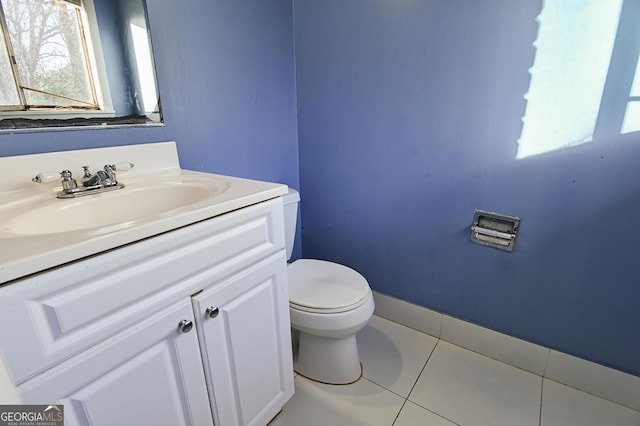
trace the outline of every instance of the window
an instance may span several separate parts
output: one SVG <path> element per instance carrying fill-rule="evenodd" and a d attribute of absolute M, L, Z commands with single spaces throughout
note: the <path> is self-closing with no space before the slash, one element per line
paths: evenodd
<path fill-rule="evenodd" d="M 78 112 L 104 110 L 105 106 L 96 64 L 85 0 L 0 0 L 0 24 L 2 31 L 0 38 L 0 111 L 38 112 L 47 114 L 74 111 L 74 116 L 79 116 Z"/>

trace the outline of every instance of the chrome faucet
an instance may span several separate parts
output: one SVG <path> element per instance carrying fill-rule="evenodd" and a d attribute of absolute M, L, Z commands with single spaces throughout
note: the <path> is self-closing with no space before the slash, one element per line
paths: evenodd
<path fill-rule="evenodd" d="M 98 171 L 94 174 L 90 173 L 89 166 L 83 166 L 84 174 L 80 181 L 81 185 L 79 186 L 69 170 L 65 170 L 60 173 L 62 187 L 62 191 L 57 193 L 57 198 L 72 198 L 124 188 L 124 184 L 117 182 L 116 171 L 123 171 L 130 170 L 134 165 L 133 163 L 125 162 L 124 163 L 108 164 L 104 166 L 103 170 Z M 32 179 L 33 182 L 40 183 L 47 183 L 55 180 L 56 173 L 40 173 Z"/>
<path fill-rule="evenodd" d="M 84 172 L 83 177 L 81 181 L 84 187 L 90 187 L 98 185 L 107 186 L 111 186 L 117 184 L 117 180 L 115 172 L 115 165 L 105 165 L 103 170 L 98 171 L 94 174 L 90 173 L 89 166 L 83 166 Z"/>

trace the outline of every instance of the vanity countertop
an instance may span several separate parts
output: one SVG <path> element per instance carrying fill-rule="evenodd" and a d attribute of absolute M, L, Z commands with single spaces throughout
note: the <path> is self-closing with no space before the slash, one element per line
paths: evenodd
<path fill-rule="evenodd" d="M 0 285 L 22 277 L 200 221 L 287 194 L 287 185 L 184 170 L 180 168 L 175 142 L 156 143 L 0 158 Z M 126 184 L 124 189 L 72 199 L 57 199 L 55 195 L 62 188 L 59 181 L 47 184 L 37 184 L 30 181 L 37 173 L 70 169 L 79 179 L 82 166 L 90 165 L 93 170 L 99 170 L 105 165 L 124 161 L 134 163 L 134 169 L 117 175 L 118 181 Z"/>

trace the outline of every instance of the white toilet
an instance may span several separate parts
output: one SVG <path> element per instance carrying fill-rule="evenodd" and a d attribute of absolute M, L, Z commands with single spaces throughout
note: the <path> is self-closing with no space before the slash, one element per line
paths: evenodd
<path fill-rule="evenodd" d="M 374 312 L 374 302 L 371 290 L 365 278 L 357 272 L 345 266 L 321 260 L 301 259 L 288 265 L 289 299 L 291 327 L 299 333 L 298 355 L 294 362 L 294 370 L 305 377 L 321 382 L 332 384 L 348 384 L 358 380 L 362 373 L 355 334 L 367 324 Z M 288 194 L 283 197 L 287 252 L 288 258 L 291 258 L 296 226 L 299 195 L 295 190 L 290 189 Z"/>

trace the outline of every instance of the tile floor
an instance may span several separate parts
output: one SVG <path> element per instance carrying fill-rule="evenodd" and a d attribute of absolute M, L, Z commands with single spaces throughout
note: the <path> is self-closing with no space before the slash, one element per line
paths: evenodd
<path fill-rule="evenodd" d="M 270 425 L 275 426 L 447 426 L 458 425 L 525 426 L 532 425 L 555 426 L 611 426 L 640 425 L 640 413 L 608 401 L 557 383 L 379 317 L 374 316 L 368 326 L 358 334 L 360 354 L 364 370 L 363 378 L 352 385 L 340 386 L 321 385 L 299 376 L 295 377 L 296 393 Z"/>

